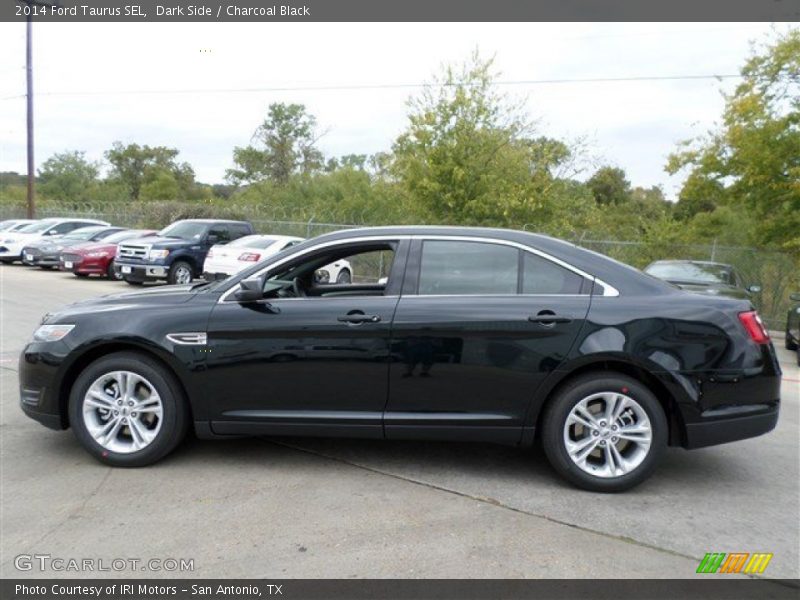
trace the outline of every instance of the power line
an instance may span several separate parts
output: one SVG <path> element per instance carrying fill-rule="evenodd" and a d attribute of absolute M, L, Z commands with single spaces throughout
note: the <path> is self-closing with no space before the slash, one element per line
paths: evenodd
<path fill-rule="evenodd" d="M 149 90 L 96 90 L 39 92 L 38 96 L 90 96 L 113 95 L 148 95 L 238 93 L 250 93 L 304 91 L 345 91 L 406 89 L 430 87 L 454 87 L 468 84 L 463 82 L 447 83 L 433 83 L 340 84 L 238 88 L 153 89 Z M 499 86 L 552 85 L 562 84 L 648 82 L 688 80 L 720 80 L 741 78 L 741 74 L 697 74 L 691 75 L 643 76 L 551 79 L 525 80 L 499 80 L 491 83 Z M 26 97 L 22 95 L 5 96 L 2 100 L 7 100 Z"/>

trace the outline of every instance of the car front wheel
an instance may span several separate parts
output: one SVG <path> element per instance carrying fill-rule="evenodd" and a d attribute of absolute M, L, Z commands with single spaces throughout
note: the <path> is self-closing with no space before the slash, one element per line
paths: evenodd
<path fill-rule="evenodd" d="M 183 261 L 176 261 L 171 267 L 168 274 L 168 283 L 182 285 L 191 283 L 193 276 L 192 266 Z"/>
<path fill-rule="evenodd" d="M 551 464 L 560 475 L 577 486 L 591 491 L 604 492 L 618 492 L 634 487 L 649 477 L 666 449 L 668 433 L 667 421 L 661 405 L 649 389 L 632 378 L 617 373 L 590 373 L 577 378 L 558 392 L 544 410 L 542 439 L 545 452 Z"/>
<path fill-rule="evenodd" d="M 189 412 L 185 400 L 173 375 L 156 361 L 145 355 L 132 352 L 121 352 L 111 354 L 92 363 L 80 374 L 72 388 L 69 401 L 69 415 L 71 425 L 77 438 L 87 451 L 105 464 L 122 467 L 138 467 L 152 464 L 170 453 L 185 436 L 189 421 Z"/>

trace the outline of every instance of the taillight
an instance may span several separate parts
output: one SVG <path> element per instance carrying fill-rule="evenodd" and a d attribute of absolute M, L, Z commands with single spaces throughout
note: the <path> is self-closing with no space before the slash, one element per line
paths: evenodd
<path fill-rule="evenodd" d="M 242 254 L 238 257 L 238 261 L 257 262 L 260 258 L 260 254 L 247 252 Z"/>
<path fill-rule="evenodd" d="M 765 344 L 770 342 L 770 337 L 761 319 L 756 311 L 749 311 L 745 312 L 739 313 L 738 318 L 753 341 L 758 344 Z"/>

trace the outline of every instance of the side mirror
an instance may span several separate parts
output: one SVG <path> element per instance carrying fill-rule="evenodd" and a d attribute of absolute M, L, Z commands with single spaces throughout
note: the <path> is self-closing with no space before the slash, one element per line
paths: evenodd
<path fill-rule="evenodd" d="M 747 291 L 751 292 L 752 293 L 758 293 L 762 291 L 762 287 L 759 285 L 751 285 L 747 287 Z"/>
<path fill-rule="evenodd" d="M 800 293 L 794 293 L 790 294 L 790 300 L 798 302 L 800 302 Z"/>
<path fill-rule="evenodd" d="M 256 277 L 254 278 L 245 279 L 239 282 L 240 288 L 234 294 L 234 296 L 238 302 L 254 302 L 263 299 L 263 283 L 260 277 Z"/>

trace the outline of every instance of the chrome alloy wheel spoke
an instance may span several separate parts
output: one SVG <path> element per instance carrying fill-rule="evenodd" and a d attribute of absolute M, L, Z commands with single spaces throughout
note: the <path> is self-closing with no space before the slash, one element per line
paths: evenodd
<path fill-rule="evenodd" d="M 605 478 L 620 477 L 636 469 L 648 455 L 652 439 L 652 431 L 649 418 L 640 404 L 626 394 L 609 391 L 590 395 L 578 402 L 566 417 L 563 433 L 565 447 L 570 458 L 581 470 L 594 476 Z"/>
<path fill-rule="evenodd" d="M 122 454 L 135 452 L 143 449 L 150 445 L 159 433 L 163 414 L 163 405 L 160 397 L 152 384 L 145 377 L 130 371 L 112 371 L 97 378 L 90 386 L 85 395 L 82 408 L 83 420 L 87 430 L 100 446 L 107 450 Z"/>

